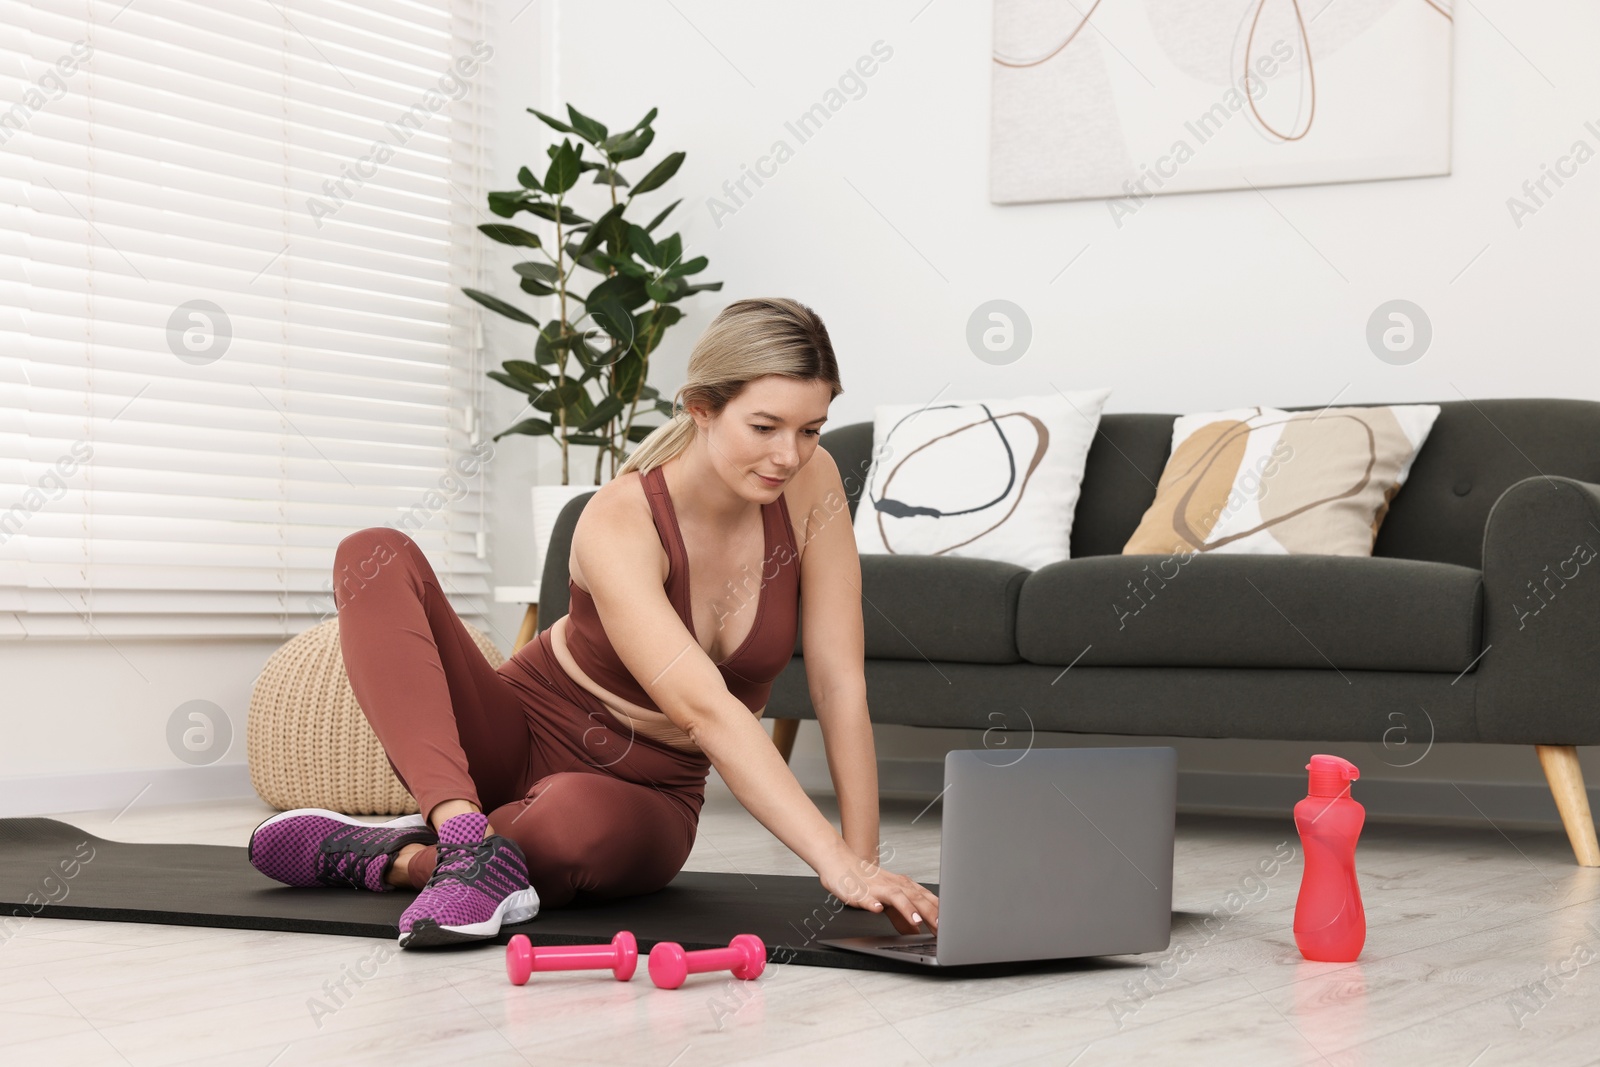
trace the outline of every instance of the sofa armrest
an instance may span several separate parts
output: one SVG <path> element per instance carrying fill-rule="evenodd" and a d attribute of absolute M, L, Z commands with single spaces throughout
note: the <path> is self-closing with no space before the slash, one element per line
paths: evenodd
<path fill-rule="evenodd" d="M 1477 667 L 1479 740 L 1485 742 L 1577 745 L 1600 743 L 1600 485 L 1565 477 L 1536 476 L 1514 483 L 1495 501 L 1486 524 L 1483 546 L 1485 650 Z"/>
<path fill-rule="evenodd" d="M 570 600 L 568 583 L 570 575 L 568 565 L 573 535 L 579 516 L 597 490 L 573 497 L 564 505 L 553 526 L 541 573 L 537 632 L 542 632 L 569 611 Z"/>

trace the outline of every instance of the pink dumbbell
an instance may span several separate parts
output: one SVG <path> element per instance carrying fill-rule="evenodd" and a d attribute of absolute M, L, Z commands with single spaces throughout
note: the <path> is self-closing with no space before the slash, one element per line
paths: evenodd
<path fill-rule="evenodd" d="M 675 989 L 683 984 L 688 974 L 729 968 L 735 977 L 745 980 L 753 980 L 763 972 L 766 960 L 764 943 L 754 934 L 741 934 L 734 937 L 727 948 L 709 949 L 686 952 L 679 943 L 658 942 L 648 956 L 648 971 L 655 985 L 665 989 Z"/>
<path fill-rule="evenodd" d="M 617 981 L 629 981 L 636 970 L 638 952 L 635 937 L 625 930 L 618 932 L 608 945 L 532 946 L 528 936 L 521 934 L 514 935 L 507 944 L 506 965 L 509 980 L 516 985 L 524 985 L 533 971 L 597 969 L 611 969 Z"/>

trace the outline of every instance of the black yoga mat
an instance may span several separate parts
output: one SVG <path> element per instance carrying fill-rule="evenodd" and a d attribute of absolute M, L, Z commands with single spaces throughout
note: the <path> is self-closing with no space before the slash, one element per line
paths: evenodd
<path fill-rule="evenodd" d="M 286 887 L 250 867 L 246 847 L 109 842 L 59 820 L 47 818 L 0 818 L 0 944 L 29 916 L 396 938 L 399 916 L 416 895 L 406 890 L 374 894 L 346 888 Z M 839 903 L 813 877 L 683 871 L 666 887 L 652 894 L 545 910 L 528 922 L 503 928 L 492 943 L 503 944 L 520 932 L 536 945 L 606 943 L 621 928 L 634 933 L 642 956 L 659 941 L 676 941 L 689 950 L 726 946 L 737 933 L 754 933 L 766 943 L 769 963 L 926 973 L 936 970 L 816 943 L 823 938 L 896 933 L 886 917 Z M 1051 967 L 1033 963 L 992 968 L 997 974 Z M 433 952 L 483 947 L 485 941 L 425 950 Z M 956 968 L 967 978 L 986 968 Z"/>

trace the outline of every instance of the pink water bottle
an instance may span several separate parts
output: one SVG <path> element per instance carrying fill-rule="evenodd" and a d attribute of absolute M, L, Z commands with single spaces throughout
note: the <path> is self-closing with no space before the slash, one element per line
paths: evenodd
<path fill-rule="evenodd" d="M 1347 963 L 1356 959 L 1365 943 L 1366 923 L 1355 869 L 1354 852 L 1365 819 L 1365 808 L 1350 796 L 1350 782 L 1360 777 L 1357 766 L 1334 755 L 1320 754 L 1311 756 L 1308 796 L 1296 804 L 1293 817 L 1302 843 L 1304 866 L 1293 926 L 1296 943 L 1306 960 Z"/>

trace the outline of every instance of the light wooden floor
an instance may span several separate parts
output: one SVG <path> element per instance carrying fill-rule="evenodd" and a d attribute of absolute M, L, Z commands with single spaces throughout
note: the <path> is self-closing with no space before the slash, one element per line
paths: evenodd
<path fill-rule="evenodd" d="M 1174 910 L 1183 914 L 1167 953 L 1083 961 L 1053 974 L 971 980 L 775 965 L 755 984 L 697 975 L 676 992 L 655 989 L 642 969 L 627 985 L 596 972 L 537 975 L 521 989 L 506 982 L 500 947 L 405 953 L 374 939 L 33 918 L 0 952 L 0 1064 L 441 1064 L 624 1064 L 657 1067 L 744 1063 L 847 1064 L 1236 1064 L 1572 1065 L 1600 1063 L 1600 870 L 1576 868 L 1562 833 L 1368 824 L 1357 852 L 1370 931 L 1361 960 L 1352 964 L 1310 964 L 1297 956 L 1290 924 L 1301 872 L 1298 860 L 1267 880 L 1250 877 L 1281 841 L 1297 846 L 1288 814 L 1280 821 L 1179 815 Z M 109 839 L 241 844 L 269 809 L 257 802 L 66 814 L 57 816 Z M 809 874 L 714 778 L 689 869 Z M 884 802 L 883 836 L 897 848 L 891 868 L 929 882 L 937 878 L 938 806 L 916 820 L 922 804 Z M 314 1021 L 309 1002 L 358 964 L 370 974 L 333 1013 Z"/>

